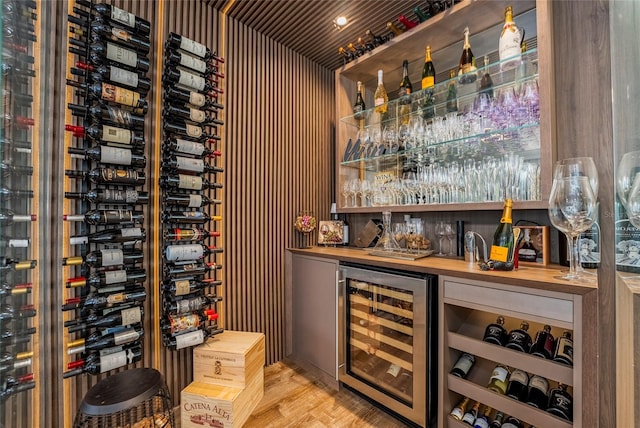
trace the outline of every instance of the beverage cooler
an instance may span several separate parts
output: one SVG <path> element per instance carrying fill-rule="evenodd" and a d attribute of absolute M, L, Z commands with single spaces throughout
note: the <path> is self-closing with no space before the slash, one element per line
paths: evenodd
<path fill-rule="evenodd" d="M 339 381 L 419 426 L 431 426 L 435 424 L 437 397 L 437 327 L 437 276 L 353 264 L 343 263 L 340 268 L 339 317 Z"/>

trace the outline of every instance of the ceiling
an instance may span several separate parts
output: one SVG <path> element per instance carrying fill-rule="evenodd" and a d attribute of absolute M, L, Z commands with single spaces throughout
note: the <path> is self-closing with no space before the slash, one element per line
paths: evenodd
<path fill-rule="evenodd" d="M 433 3 L 442 3 L 438 0 L 204 0 L 216 10 L 225 11 L 228 16 L 269 37 L 332 71 L 343 65 L 343 59 L 338 53 L 338 47 L 346 47 L 349 43 L 357 41 L 358 37 L 365 37 L 365 33 L 368 28 L 376 35 L 389 34 L 386 23 L 391 20 L 401 29 L 405 28 L 396 20 L 399 15 L 403 15 L 412 21 L 418 22 L 413 10 L 417 5 L 425 12 Z M 341 30 L 334 28 L 333 21 L 339 15 L 345 15 L 351 22 Z"/>

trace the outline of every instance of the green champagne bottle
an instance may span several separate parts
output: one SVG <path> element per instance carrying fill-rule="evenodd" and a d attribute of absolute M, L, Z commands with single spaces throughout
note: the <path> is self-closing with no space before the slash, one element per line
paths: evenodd
<path fill-rule="evenodd" d="M 490 260 L 494 262 L 494 269 L 503 270 L 509 270 L 513 269 L 514 236 L 512 222 L 512 214 L 513 200 L 508 198 L 505 201 L 503 212 L 500 222 L 494 234 L 490 254 Z"/>

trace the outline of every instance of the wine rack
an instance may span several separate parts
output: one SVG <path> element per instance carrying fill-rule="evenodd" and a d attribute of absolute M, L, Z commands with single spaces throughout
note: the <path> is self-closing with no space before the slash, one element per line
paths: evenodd
<path fill-rule="evenodd" d="M 67 332 L 66 351 L 69 355 L 64 374 L 65 379 L 83 373 L 98 374 L 134 363 L 142 358 L 144 310 L 142 305 L 147 295 L 145 284 L 147 273 L 144 267 L 144 205 L 148 203 L 148 193 L 142 190 L 146 183 L 146 166 L 144 125 L 149 102 L 145 98 L 150 88 L 150 80 L 145 76 L 149 68 L 150 22 L 111 5 L 79 0 L 69 16 L 69 50 L 73 65 L 69 70 L 67 100 L 72 123 L 66 125 L 67 137 L 65 143 L 68 154 L 66 164 L 65 211 L 75 213 L 64 216 L 66 230 L 71 236 L 64 260 L 68 296 L 63 305 Z"/>
<path fill-rule="evenodd" d="M 23 403 L 14 400 L 27 400 L 23 393 L 35 387 L 36 350 L 32 340 L 36 331 L 38 269 L 36 243 L 37 239 L 36 216 L 31 214 L 37 212 L 37 173 L 33 167 L 37 146 L 34 98 L 36 83 L 37 38 L 36 34 L 37 6 L 36 1 L 4 1 L 2 21 L 2 122 L 0 126 L 0 238 L 0 350 L 0 415 L 11 414 L 14 404 Z"/>
<path fill-rule="evenodd" d="M 582 335 L 579 321 L 581 305 L 579 297 L 549 292 L 537 292 L 530 290 L 525 294 L 521 288 L 443 277 L 441 281 L 441 307 L 444 331 L 440 340 L 440 349 L 443 356 L 439 369 L 443 391 L 440 397 L 440 403 L 442 426 L 459 426 L 449 413 L 464 397 L 471 398 L 467 410 L 477 401 L 498 411 L 530 424 L 559 427 L 582 426 L 582 393 L 579 387 L 582 374 L 581 353 Z M 498 364 L 526 372 L 529 376 L 538 375 L 548 381 L 548 395 L 558 391 L 560 385 L 564 385 L 573 399 L 573 405 L 568 420 L 526 403 L 487 389 L 493 370 Z M 535 339 L 535 332 L 543 330 L 545 325 L 551 326 L 551 334 L 557 339 L 566 331 L 571 332 L 574 340 L 574 366 L 564 364 L 483 341 L 486 326 L 495 322 L 498 316 L 504 316 L 506 330 L 511 331 L 518 328 L 523 320 L 529 324 L 529 332 Z M 475 363 L 464 379 L 451 374 L 454 364 L 463 352 L 475 355 Z"/>
<path fill-rule="evenodd" d="M 161 327 L 164 345 L 175 351 L 200 344 L 208 337 L 223 332 L 218 323 L 217 302 L 222 301 L 215 288 L 221 283 L 216 272 L 222 267 L 217 259 L 223 250 L 211 243 L 220 236 L 219 222 L 223 219 L 215 212 L 220 209 L 220 185 L 216 177 L 224 171 L 214 163 L 222 154 L 214 147 L 220 139 L 220 130 L 224 123 L 219 117 L 224 105 L 219 103 L 220 83 L 224 76 L 220 69 L 224 61 L 202 44 L 175 33 L 170 33 L 165 45 L 163 79 L 163 132 L 161 173 L 159 184 L 162 190 L 163 264 L 162 292 L 163 308 Z"/>

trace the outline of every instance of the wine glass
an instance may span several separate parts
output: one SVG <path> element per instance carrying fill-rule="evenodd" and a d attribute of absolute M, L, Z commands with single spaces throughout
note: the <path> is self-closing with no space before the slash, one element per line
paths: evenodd
<path fill-rule="evenodd" d="M 449 251 L 448 255 L 451 256 L 455 256 L 455 254 L 453 251 L 453 240 L 456 235 L 456 232 L 452 225 L 453 224 L 448 223 L 446 224 L 445 225 L 445 235 L 446 237 L 449 241 Z"/>
<path fill-rule="evenodd" d="M 640 170 L 640 151 L 633 151 L 624 154 L 616 170 L 616 191 L 621 202 L 626 210 L 628 203 L 628 196 L 633 185 Z"/>
<path fill-rule="evenodd" d="M 443 239 L 446 233 L 446 227 L 444 221 L 439 221 L 441 222 L 438 222 L 435 228 L 435 233 L 438 239 L 439 243 L 439 252 L 434 255 L 438 256 L 443 256 L 447 255 L 442 251 L 442 245 Z"/>
<path fill-rule="evenodd" d="M 590 228 L 594 222 L 594 218 L 596 207 L 596 201 L 590 181 L 586 176 L 572 176 L 555 178 L 552 187 L 548 210 L 551 223 L 566 235 L 568 241 L 570 265 L 569 272 L 559 278 L 568 280 L 589 281 L 594 280 L 576 269 L 578 262 L 577 241 L 581 233 Z"/>

